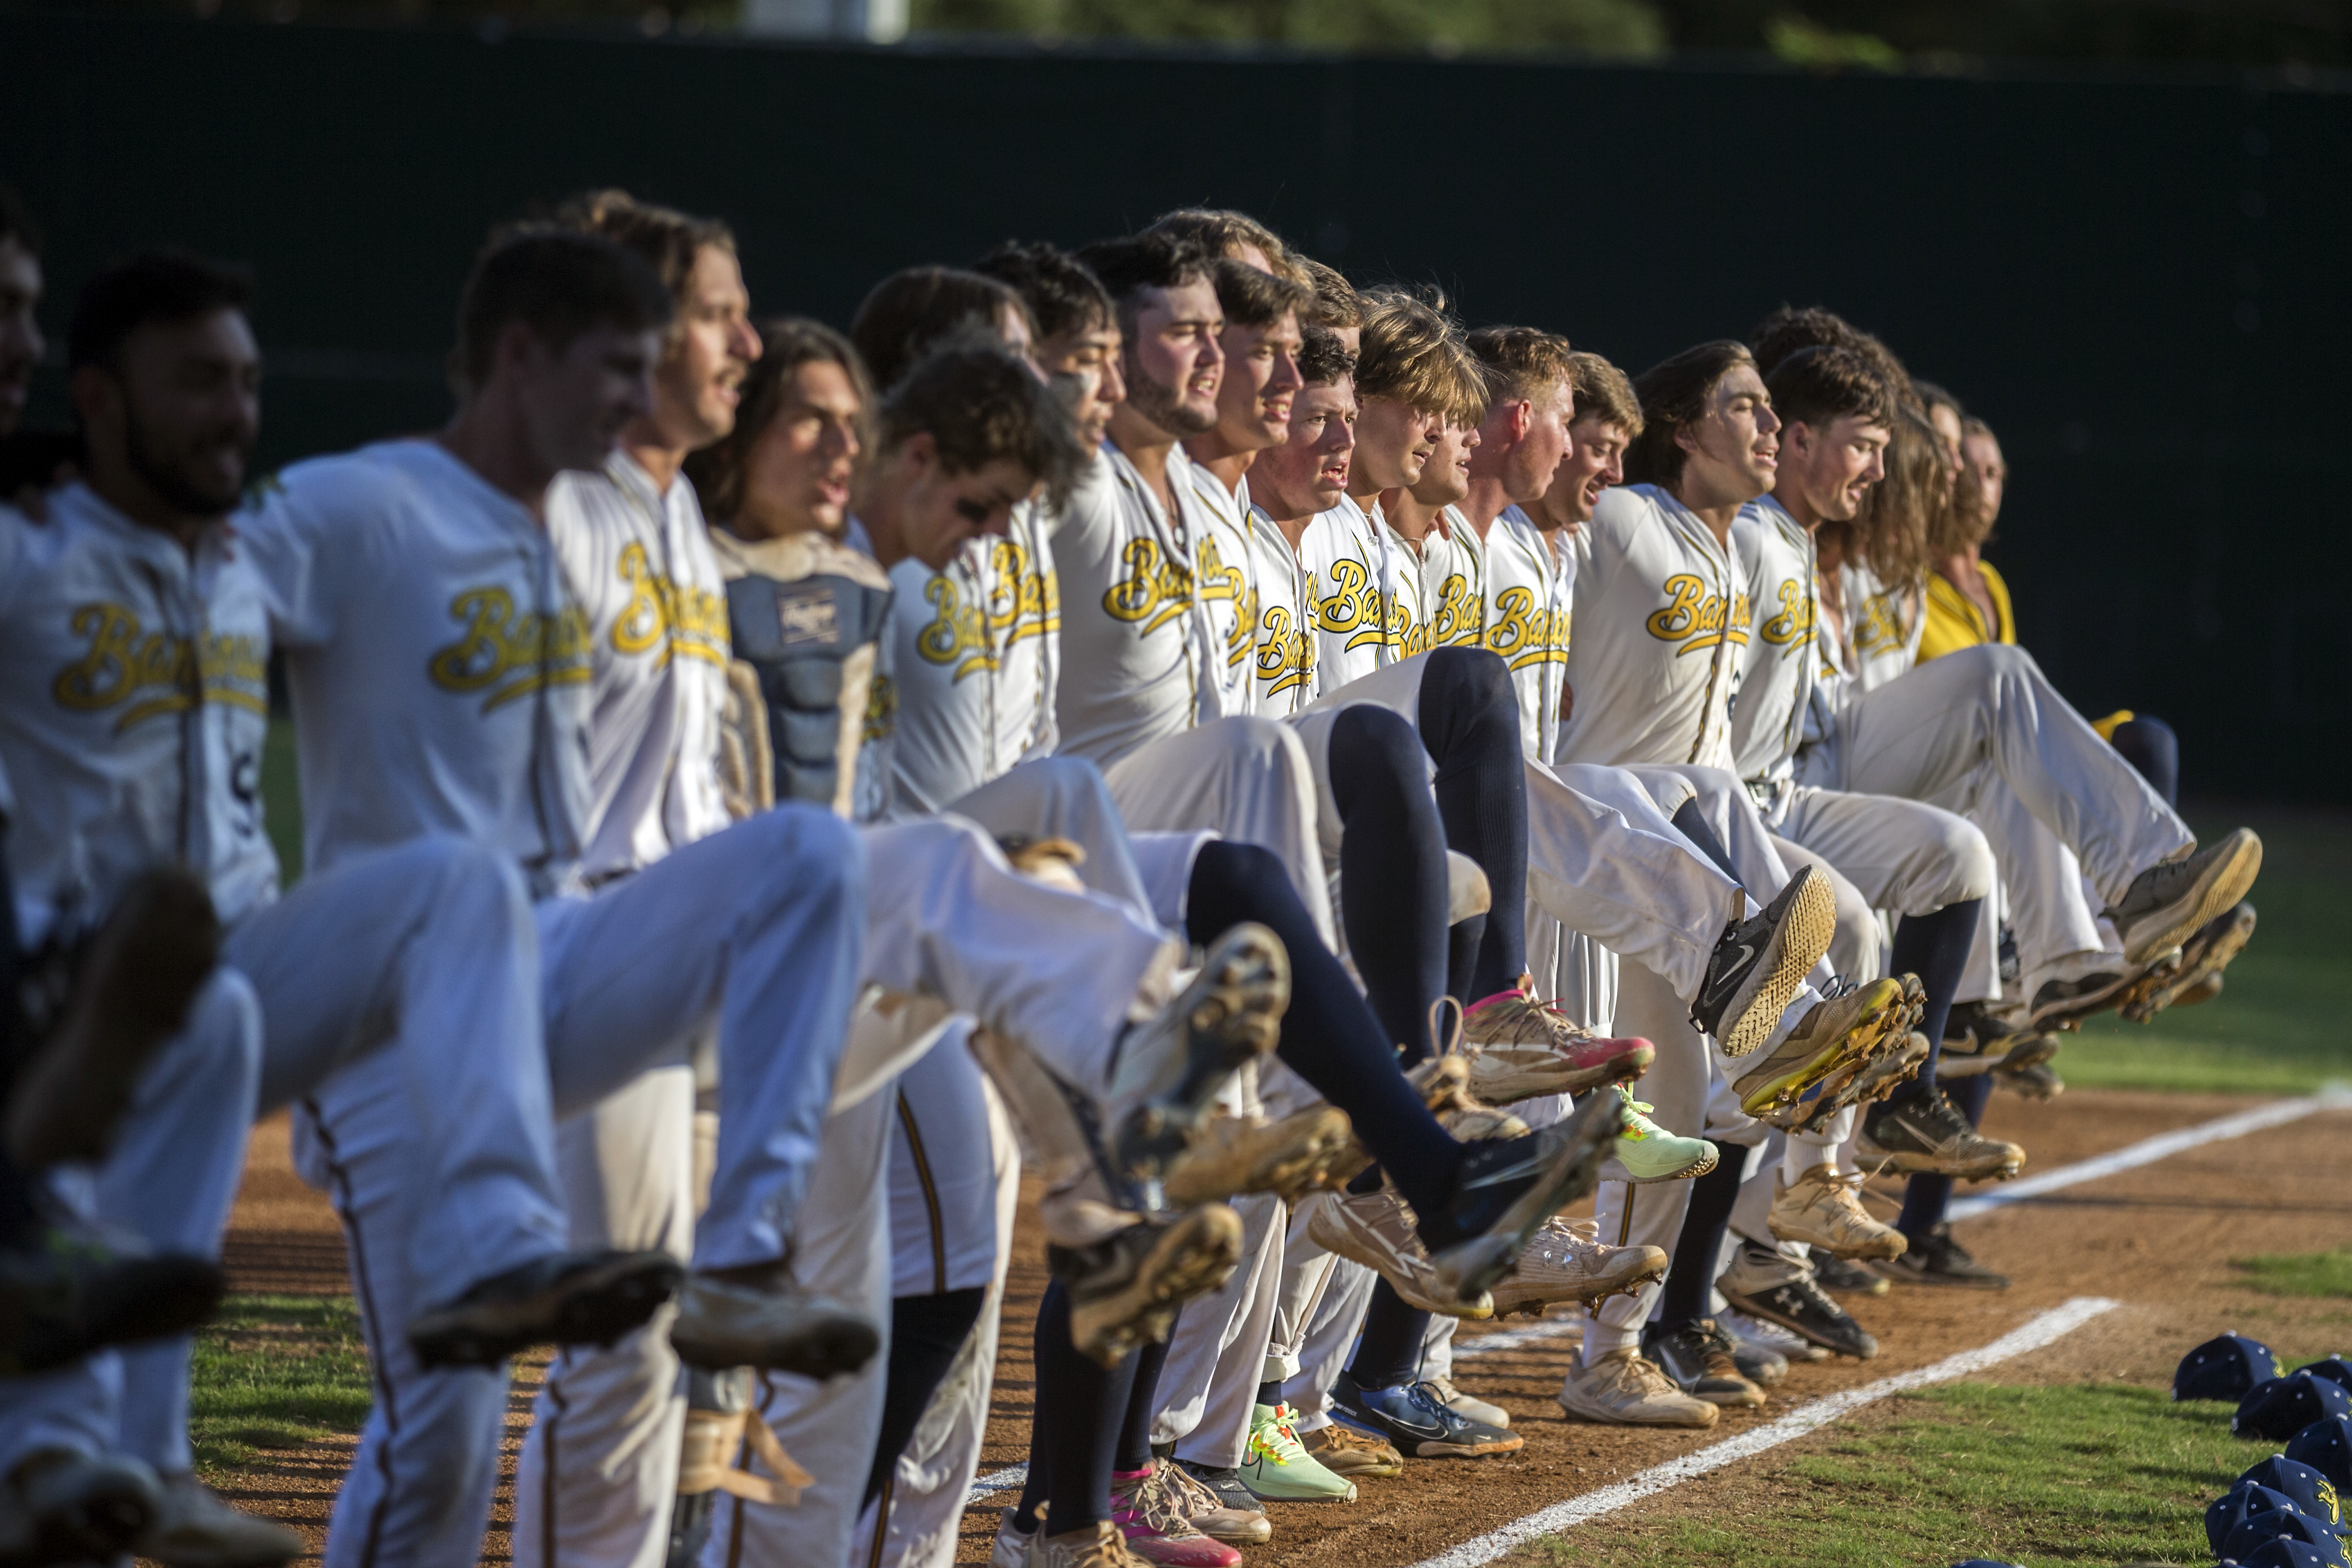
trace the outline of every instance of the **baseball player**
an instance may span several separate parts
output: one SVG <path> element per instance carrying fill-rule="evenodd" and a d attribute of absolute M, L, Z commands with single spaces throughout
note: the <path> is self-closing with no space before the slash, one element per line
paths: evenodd
<path fill-rule="evenodd" d="M 46 528 L 8 521 L 14 646 L 0 665 L 20 687 L 1 740 L 37 835 L 16 857 L 21 906 L 42 937 L 70 942 L 78 922 L 104 913 L 144 865 L 173 858 L 200 869 L 231 932 L 226 956 L 184 1035 L 149 1069 L 121 1142 L 98 1174 L 97 1209 L 179 1250 L 216 1254 L 253 1112 L 362 1081 L 404 1105 L 436 1107 L 462 1095 L 470 1116 L 425 1118 L 402 1151 L 432 1220 L 374 1255 L 369 1326 L 379 1356 L 428 1365 L 497 1358 L 534 1341 L 603 1337 L 641 1323 L 676 1283 L 668 1260 L 605 1251 L 565 1254 L 554 1191 L 529 910 L 515 875 L 457 838 L 436 837 L 317 868 L 292 897 L 274 902 L 278 868 L 260 824 L 257 777 L 266 719 L 269 609 L 242 529 L 228 526 L 257 424 L 258 361 L 244 320 L 242 278 L 181 256 L 140 258 L 93 280 L 76 316 L 73 384 L 89 448 L 89 479 L 52 497 Z M 187 1474 L 185 1340 L 126 1352 L 116 1373 L 90 1364 L 8 1390 L 10 1447 L 110 1445 L 118 1419 L 124 1447 L 165 1475 L 164 1509 L 142 1549 L 167 1561 L 273 1562 L 299 1548 L 290 1536 L 222 1506 Z"/>
<path fill-rule="evenodd" d="M 600 466 L 628 421 L 645 416 L 671 296 L 649 266 L 613 242 L 574 233 L 527 230 L 495 238 L 477 264 L 461 305 L 458 358 L 467 388 L 457 416 L 437 438 L 391 442 L 297 466 L 240 530 L 289 660 L 312 866 L 325 869 L 432 832 L 456 833 L 503 856 L 535 895 L 547 1068 L 559 1116 L 588 1109 L 657 1068 L 684 1068 L 697 1037 L 714 1024 L 730 1110 L 670 1342 L 692 1363 L 784 1365 L 822 1373 L 871 1356 L 874 1328 L 790 1289 L 787 1240 L 853 1004 L 863 918 L 863 855 L 849 829 L 821 810 L 783 811 L 707 838 L 591 891 L 578 869 L 592 846 L 591 633 L 541 522 L 547 489 L 561 468 Z M 370 1296 L 383 1391 L 330 1531 L 330 1562 L 471 1553 L 486 1519 L 506 1386 L 502 1368 L 435 1373 L 399 1352 L 400 1303 Z M 335 1183 L 357 1260 L 391 1257 L 425 1221 L 410 1168 L 416 1115 L 363 1070 L 307 1100 L 300 1126 L 305 1167 Z"/>

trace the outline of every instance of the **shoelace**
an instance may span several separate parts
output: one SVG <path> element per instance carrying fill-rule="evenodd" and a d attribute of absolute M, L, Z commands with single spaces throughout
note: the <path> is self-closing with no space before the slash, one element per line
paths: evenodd
<path fill-rule="evenodd" d="M 1129 1496 L 1125 1508 L 1113 1510 L 1129 1516 L 1118 1523 L 1139 1522 L 1152 1532 L 1164 1536 L 1189 1535 L 1199 1533 L 1185 1515 L 1162 1469 L 1156 1466 L 1150 1475 L 1141 1478 Z"/>
<path fill-rule="evenodd" d="M 1652 1103 L 1634 1100 L 1622 1084 L 1617 1089 L 1627 1112 L 1618 1136 L 1632 1141 L 1643 1141 L 1659 1134 L 1659 1130 L 1646 1116 L 1656 1108 Z"/>
<path fill-rule="evenodd" d="M 1433 1385 L 1426 1382 L 1410 1384 L 1406 1390 L 1407 1399 L 1449 1431 L 1468 1425 L 1467 1420 L 1454 1412 L 1438 1396 Z"/>
<path fill-rule="evenodd" d="M 1286 1405 L 1277 1407 L 1276 1416 L 1252 1429 L 1249 1437 L 1250 1447 L 1277 1464 L 1288 1465 L 1294 1462 L 1294 1456 L 1303 1457 L 1305 1452 L 1292 1426 Z"/>

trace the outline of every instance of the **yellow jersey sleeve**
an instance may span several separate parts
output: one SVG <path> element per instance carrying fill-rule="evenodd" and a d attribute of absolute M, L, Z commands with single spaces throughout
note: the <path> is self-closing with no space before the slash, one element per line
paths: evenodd
<path fill-rule="evenodd" d="M 1996 613 L 1994 624 L 1989 625 L 1980 607 L 1939 573 L 1928 577 L 1927 617 L 1917 658 L 1921 662 L 1960 649 L 1990 643 L 2012 645 L 2017 641 L 2009 592 L 2000 573 L 1989 562 L 1979 564 Z"/>

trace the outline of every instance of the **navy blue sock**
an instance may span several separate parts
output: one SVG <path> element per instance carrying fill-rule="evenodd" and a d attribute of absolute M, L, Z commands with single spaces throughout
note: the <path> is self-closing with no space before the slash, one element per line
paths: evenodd
<path fill-rule="evenodd" d="M 1332 726 L 1328 753 L 1334 796 L 1341 819 L 1341 917 L 1349 950 L 1371 1009 L 1391 1039 L 1405 1046 L 1408 1064 L 1427 1055 L 1432 1005 L 1446 994 L 1448 879 L 1446 835 L 1431 798 L 1421 742 L 1408 722 L 1386 709 L 1362 704 L 1344 710 Z"/>
<path fill-rule="evenodd" d="M 1663 1289 L 1657 1320 L 1662 1332 L 1669 1332 L 1687 1323 L 1706 1317 L 1723 1241 L 1740 1190 L 1748 1150 L 1740 1145 L 1721 1144 L 1721 1160 L 1714 1170 L 1691 1181 L 1688 1208 L 1675 1244 Z"/>
<path fill-rule="evenodd" d="M 1360 1388 L 1384 1390 L 1417 1381 L 1430 1312 L 1407 1305 L 1384 1278 L 1375 1284 L 1360 1338 L 1348 1370 Z"/>
<path fill-rule="evenodd" d="M 1517 694 L 1502 658 L 1485 649 L 1449 647 L 1430 653 L 1419 696 L 1418 728 L 1429 755 L 1437 764 L 1433 786 L 1447 846 L 1476 862 L 1486 874 L 1493 895 L 1472 979 L 1462 999 L 1470 1002 L 1511 988 L 1527 970 L 1525 928 L 1528 813 Z"/>
<path fill-rule="evenodd" d="M 1916 1078 L 1890 1098 L 1904 1099 L 1924 1094 L 1935 1088 L 1942 1042 L 1953 996 L 1964 971 L 1981 910 L 1981 899 L 1961 900 L 1928 914 L 1902 916 L 1895 928 L 1889 967 L 1895 974 L 1914 973 L 1919 978 L 1927 998 L 1920 1027 L 1929 1043 L 1929 1053 Z"/>

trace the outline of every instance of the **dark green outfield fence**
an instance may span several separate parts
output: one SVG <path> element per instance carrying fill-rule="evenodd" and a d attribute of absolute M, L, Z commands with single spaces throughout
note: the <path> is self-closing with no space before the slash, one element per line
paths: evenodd
<path fill-rule="evenodd" d="M 2194 792 L 2352 804 L 2346 642 L 2352 561 L 2352 96 L 2273 81 L 1885 77 L 1494 63 L 859 50 L 618 37 L 107 20 L 0 13 L 0 176 L 19 185 L 50 230 L 57 334 L 73 286 L 103 258 L 160 239 L 250 260 L 263 282 L 257 325 L 271 353 L 267 454 L 277 460 L 437 421 L 447 405 L 436 374 L 458 281 L 486 225 L 530 203 L 606 182 L 733 221 L 758 307 L 844 319 L 880 272 L 910 262 L 962 260 L 1011 235 L 1079 243 L 1187 202 L 1244 206 L 1360 279 L 1436 279 L 1472 321 L 1521 320 L 1559 329 L 1634 370 L 1698 338 L 1739 333 L 1777 302 L 1824 303 L 1885 334 L 1918 372 L 1948 384 L 2002 433 L 2015 474 L 1996 558 L 2011 574 L 2027 643 L 2086 710 L 2132 705 L 2174 720 Z M 37 406 L 53 419 L 63 406 L 53 370 Z"/>

